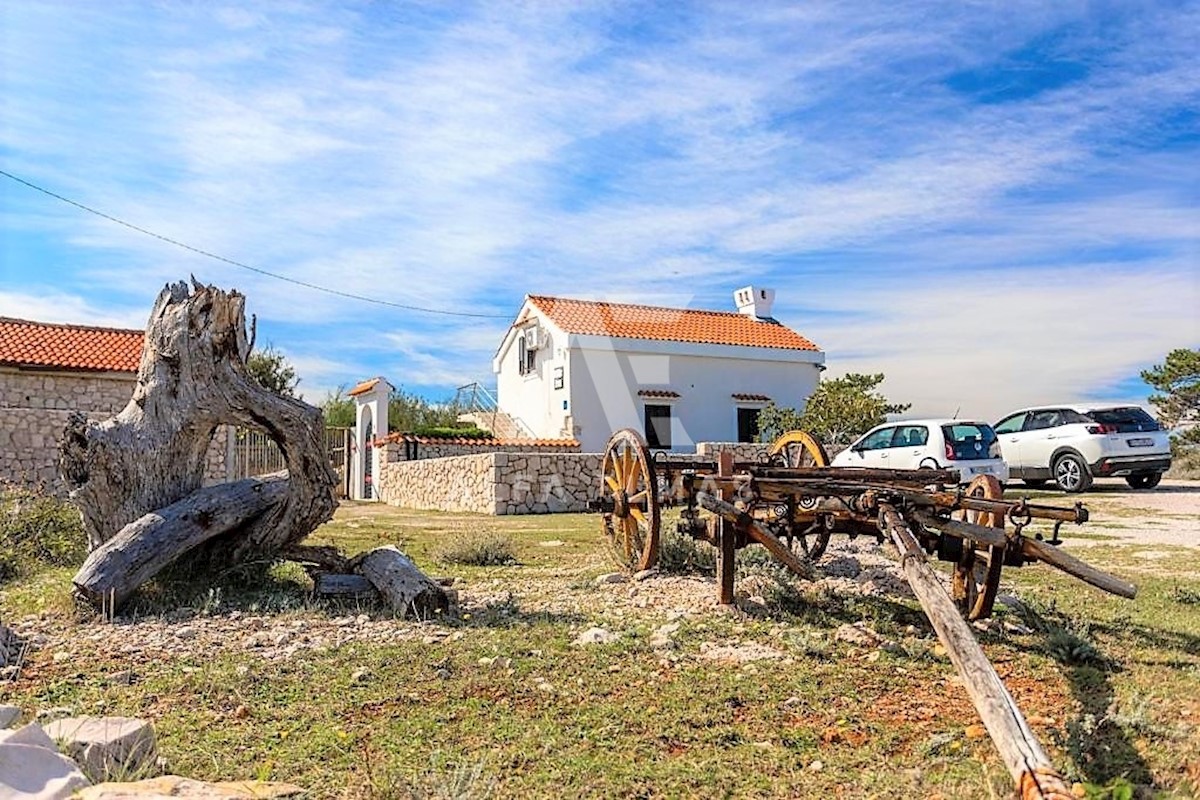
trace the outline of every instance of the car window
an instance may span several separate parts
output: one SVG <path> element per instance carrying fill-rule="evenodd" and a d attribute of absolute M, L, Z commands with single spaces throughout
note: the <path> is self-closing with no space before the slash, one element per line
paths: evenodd
<path fill-rule="evenodd" d="M 1089 424 L 1093 421 L 1083 414 L 1070 409 L 1063 409 L 1061 412 L 1063 420 L 1060 424 Z"/>
<path fill-rule="evenodd" d="M 1087 415 L 1093 421 L 1107 425 L 1115 426 L 1116 430 L 1121 433 L 1160 430 L 1161 426 L 1150 414 L 1138 407 L 1123 407 L 1121 408 L 1107 409 L 1091 411 Z"/>
<path fill-rule="evenodd" d="M 996 442 L 997 438 L 995 431 L 989 425 L 982 423 L 968 423 L 943 424 L 942 430 L 948 447 L 953 448 L 956 459 L 977 459 L 990 457 L 991 446 Z"/>
<path fill-rule="evenodd" d="M 895 429 L 895 433 L 892 439 L 891 447 L 908 447 L 921 446 L 927 443 L 929 434 L 928 429 L 924 426 L 901 426 Z"/>
<path fill-rule="evenodd" d="M 1030 412 L 1022 430 L 1029 431 L 1047 429 L 1057 427 L 1064 424 L 1064 417 L 1062 411 L 1057 409 Z"/>
<path fill-rule="evenodd" d="M 995 426 L 994 431 L 998 434 L 1014 433 L 1022 430 L 1027 414 L 1026 412 L 1020 412 L 1004 419 Z"/>
<path fill-rule="evenodd" d="M 889 427 L 877 431 L 867 436 L 859 445 L 859 449 L 866 450 L 872 450 L 885 448 L 890 446 L 895 427 Z"/>

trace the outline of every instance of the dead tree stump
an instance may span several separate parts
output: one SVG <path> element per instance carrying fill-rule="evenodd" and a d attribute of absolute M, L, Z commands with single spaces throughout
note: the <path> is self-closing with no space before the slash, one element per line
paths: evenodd
<path fill-rule="evenodd" d="M 60 466 L 81 514 L 91 550 L 96 551 L 131 525 L 136 527 L 145 515 L 174 509 L 175 521 L 151 526 L 158 542 L 153 562 L 164 566 L 186 552 L 217 568 L 260 556 L 272 556 L 295 544 L 333 515 L 336 479 L 325 453 L 323 417 L 319 409 L 264 389 L 248 374 L 245 363 L 250 347 L 246 332 L 244 295 L 200 284 L 167 284 L 159 295 L 148 322 L 136 387 L 128 405 L 114 417 L 102 422 L 89 422 L 81 413 L 72 414 L 60 445 Z M 201 500 L 207 509 L 222 509 L 221 513 L 186 515 L 175 506 L 202 488 L 208 447 L 220 424 L 234 424 L 265 431 L 280 448 L 287 467 L 287 491 L 267 502 L 242 502 L 238 483 L 208 488 Z M 107 553 L 131 548 L 138 537 L 130 534 L 127 542 L 113 545 Z"/>

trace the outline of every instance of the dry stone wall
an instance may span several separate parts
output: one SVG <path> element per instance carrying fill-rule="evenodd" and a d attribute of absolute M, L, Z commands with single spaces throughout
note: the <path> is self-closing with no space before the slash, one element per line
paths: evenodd
<path fill-rule="evenodd" d="M 380 501 L 404 508 L 503 515 L 586 511 L 586 503 L 595 491 L 601 457 L 598 453 L 488 453 L 411 461 L 384 462 L 376 485 Z"/>
<path fill-rule="evenodd" d="M 704 442 L 696 444 L 696 454 L 700 456 L 715 457 L 722 450 L 732 450 L 734 460 L 744 462 L 765 462 L 768 456 L 770 445 L 763 443 Z"/>
<path fill-rule="evenodd" d="M 97 421 L 109 418 L 121 410 L 130 401 L 137 378 L 131 373 L 53 372 L 0 368 L 0 482 L 33 488 L 61 497 L 68 492 L 58 473 L 58 443 L 70 413 L 77 410 Z M 206 484 L 225 481 L 225 456 L 226 438 L 223 431 L 218 431 L 207 455 Z"/>
<path fill-rule="evenodd" d="M 379 500 L 402 508 L 502 515 L 535 514 L 587 511 L 587 501 L 597 495 L 602 454 L 567 452 L 560 446 L 530 446 L 523 452 L 477 452 L 482 446 L 456 444 L 422 445 L 416 460 L 405 460 L 403 442 L 381 445 L 379 474 L 373 483 Z M 697 445 L 697 455 L 712 457 L 722 448 L 732 448 L 736 461 L 765 461 L 770 445 L 758 444 L 707 442 Z M 458 448 L 477 451 L 469 455 L 457 455 Z M 453 453 L 442 457 L 429 456 L 436 452 Z"/>

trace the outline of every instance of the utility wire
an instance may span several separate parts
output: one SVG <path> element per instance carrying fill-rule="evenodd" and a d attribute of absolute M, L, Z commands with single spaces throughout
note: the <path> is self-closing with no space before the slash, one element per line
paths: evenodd
<path fill-rule="evenodd" d="M 209 258 L 262 275 L 314 290 L 342 297 L 394 308 L 424 313 L 463 317 L 494 319 L 508 319 L 510 315 L 489 314 L 438 309 L 398 303 L 382 299 L 360 295 L 310 283 L 252 266 L 196 247 L 138 226 L 56 193 L 1 169 L 0 175 L 41 193 L 92 214 L 140 233 Z"/>

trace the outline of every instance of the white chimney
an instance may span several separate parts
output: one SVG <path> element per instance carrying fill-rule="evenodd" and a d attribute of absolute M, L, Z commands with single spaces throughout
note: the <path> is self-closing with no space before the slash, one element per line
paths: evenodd
<path fill-rule="evenodd" d="M 734 291 L 734 297 L 738 312 L 758 319 L 770 318 L 775 294 L 775 289 L 748 286 Z"/>

